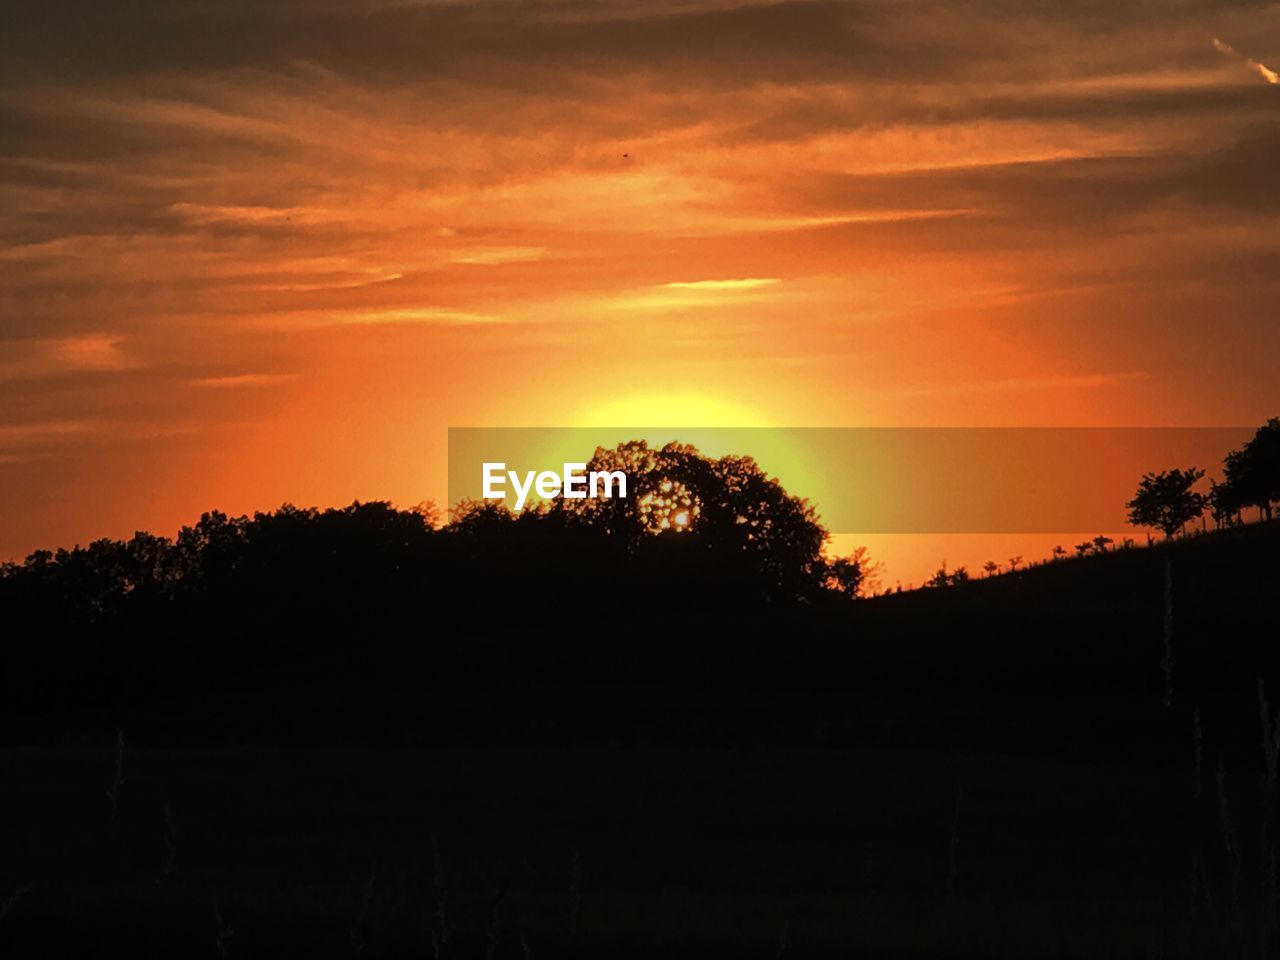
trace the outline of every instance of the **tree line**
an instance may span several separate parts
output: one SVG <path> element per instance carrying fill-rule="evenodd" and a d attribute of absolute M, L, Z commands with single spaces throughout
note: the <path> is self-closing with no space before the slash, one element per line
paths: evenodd
<path fill-rule="evenodd" d="M 285 504 L 277 510 L 236 517 L 212 510 L 171 539 L 140 531 L 127 540 L 103 539 L 70 549 L 36 550 L 21 563 L 0 564 L 0 602 L 11 612 L 17 603 L 39 602 L 56 621 L 89 622 L 126 607 L 185 596 L 312 586 L 309 592 L 342 595 L 369 589 L 374 582 L 393 586 L 504 570 L 509 576 L 502 589 L 520 592 L 522 583 L 542 579 L 542 571 L 561 565 L 575 582 L 597 574 L 602 563 L 617 577 L 703 569 L 703 576 L 774 602 L 857 596 L 869 573 L 864 553 L 829 559 L 823 550 L 829 536 L 808 500 L 791 495 L 750 457 L 708 458 L 691 446 L 672 443 L 657 449 L 639 440 L 596 451 L 587 469 L 626 471 L 632 494 L 625 499 L 554 499 L 513 513 L 502 501 L 462 501 L 446 520 L 429 502 L 406 510 L 378 501 L 322 510 Z"/>
<path fill-rule="evenodd" d="M 691 446 L 632 443 L 595 451 L 590 469 L 624 469 L 629 477 L 629 496 L 610 500 L 551 500 L 514 513 L 497 501 L 460 502 L 446 519 L 430 503 L 403 510 L 381 501 L 320 510 L 289 505 L 244 517 L 209 511 L 171 538 L 140 532 L 127 539 L 101 539 L 69 549 L 35 551 L 23 561 L 0 566 L 0 611 L 9 630 L 5 672 L 0 677 L 0 712 L 142 702 L 258 676 L 289 674 L 306 664 L 346 662 L 352 657 L 393 665 L 410 656 L 429 657 L 428 674 L 445 678 L 497 636 L 552 635 L 594 645 L 617 624 L 703 621 L 701 636 L 716 636 L 752 619 L 761 607 L 844 605 L 863 590 L 868 570 L 864 553 L 834 559 L 823 554 L 828 535 L 811 504 L 790 494 L 749 457 L 708 458 Z"/>
<path fill-rule="evenodd" d="M 1211 481 L 1208 492 L 1195 489 L 1207 472 L 1199 467 L 1179 468 L 1144 474 L 1133 498 L 1126 504 L 1129 521 L 1132 525 L 1160 529 L 1168 539 L 1208 512 L 1219 528 L 1240 525 L 1246 508 L 1257 508 L 1260 520 L 1272 520 L 1275 502 L 1280 501 L 1280 418 L 1270 418 L 1240 449 L 1229 452 L 1223 462 L 1223 479 Z"/>

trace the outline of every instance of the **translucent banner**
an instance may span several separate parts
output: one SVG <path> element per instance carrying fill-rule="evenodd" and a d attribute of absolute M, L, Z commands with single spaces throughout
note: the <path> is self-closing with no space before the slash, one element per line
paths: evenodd
<path fill-rule="evenodd" d="M 692 445 L 705 457 L 750 456 L 792 494 L 813 502 L 825 526 L 833 533 L 1050 533 L 1116 531 L 1126 528 L 1126 507 L 1144 473 L 1195 466 L 1219 477 L 1223 458 L 1253 435 L 1253 427 L 989 428 L 592 428 L 451 428 L 449 432 L 449 503 L 500 496 L 513 509 L 562 495 L 563 483 L 553 484 L 549 475 L 561 478 L 591 460 L 597 449 L 637 440 L 657 448 L 671 442 Z M 573 494 L 590 489 L 585 476 L 571 487 Z"/>

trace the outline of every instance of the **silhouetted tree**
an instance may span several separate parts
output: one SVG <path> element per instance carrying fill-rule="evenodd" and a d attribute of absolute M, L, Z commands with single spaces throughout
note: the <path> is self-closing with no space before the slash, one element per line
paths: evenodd
<path fill-rule="evenodd" d="M 673 443 L 654 449 L 643 441 L 631 441 L 610 450 L 596 449 L 586 471 L 620 471 L 627 475 L 627 498 L 556 499 L 551 510 L 607 535 L 622 538 L 638 549 L 655 536 L 685 537 L 695 541 L 722 570 L 736 569 L 739 579 L 750 579 L 770 598 L 796 598 L 821 589 L 829 572 L 820 552 L 829 534 L 819 523 L 815 509 L 805 500 L 791 495 L 750 457 L 727 456 L 714 460 L 703 456 L 692 446 Z"/>
<path fill-rule="evenodd" d="M 1115 542 L 1112 538 L 1100 534 L 1092 540 L 1092 545 L 1095 552 L 1100 555 L 1106 553 L 1108 547 Z"/>
<path fill-rule="evenodd" d="M 881 587 L 880 577 L 882 570 L 881 564 L 871 561 L 866 546 L 859 546 L 847 555 L 826 561 L 826 572 L 823 585 L 828 589 L 849 597 L 862 597 L 874 595 Z"/>
<path fill-rule="evenodd" d="M 854 557 L 840 557 L 827 562 L 824 581 L 828 588 L 852 597 L 860 596 L 866 573 L 860 561 Z"/>
<path fill-rule="evenodd" d="M 966 566 L 957 567 L 954 571 L 948 571 L 945 560 L 938 570 L 925 583 L 925 587 L 942 588 L 958 585 L 969 581 L 970 577 Z"/>
<path fill-rule="evenodd" d="M 448 529 L 451 534 L 468 536 L 475 535 L 491 534 L 502 530 L 515 521 L 515 515 L 502 500 L 485 500 L 463 499 L 452 510 Z"/>
<path fill-rule="evenodd" d="M 1240 450 L 1229 453 L 1224 462 L 1225 483 L 1229 503 L 1237 503 L 1241 506 L 1256 506 L 1262 519 L 1271 520 L 1273 513 L 1272 504 L 1280 499 L 1280 418 L 1270 418 Z"/>
<path fill-rule="evenodd" d="M 944 561 L 938 569 L 924 584 L 926 587 L 939 588 L 945 587 L 951 584 L 950 574 Z"/>
<path fill-rule="evenodd" d="M 1216 525 L 1221 528 L 1232 526 L 1239 522 L 1239 515 L 1244 504 L 1241 500 L 1238 492 L 1230 483 L 1211 481 L 1211 486 L 1206 501 Z"/>
<path fill-rule="evenodd" d="M 411 507 L 409 512 L 419 515 L 426 526 L 434 530 L 440 528 L 443 518 L 440 509 L 433 500 L 423 500 Z"/>
<path fill-rule="evenodd" d="M 1192 467 L 1185 470 L 1177 469 L 1144 475 L 1133 499 L 1126 504 L 1129 511 L 1129 522 L 1134 525 L 1159 528 L 1169 538 L 1189 522 L 1202 514 L 1206 498 L 1192 488 L 1205 474 L 1204 470 Z"/>
<path fill-rule="evenodd" d="M 990 560 L 984 563 L 983 568 L 985 574 L 989 577 L 996 575 L 1000 569 L 999 564 L 992 560 Z"/>

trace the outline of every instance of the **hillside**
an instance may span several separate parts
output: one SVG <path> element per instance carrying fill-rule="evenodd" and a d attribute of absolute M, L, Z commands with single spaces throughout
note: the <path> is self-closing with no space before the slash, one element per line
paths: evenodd
<path fill-rule="evenodd" d="M 690 574 L 669 556 L 600 596 L 584 591 L 585 571 L 560 591 L 533 588 L 493 597 L 422 584 L 403 605 L 344 619 L 295 616 L 303 632 L 273 638 L 280 621 L 222 607 L 216 630 L 234 628 L 209 683 L 143 683 L 130 695 L 12 713 L 2 762 L 14 800 L 0 835 L 7 851 L 0 890 L 23 891 L 0 926 L 6 949 L 47 954 L 116 946 L 135 955 L 418 956 L 438 948 L 441 956 L 840 956 L 852 949 L 883 956 L 1024 956 L 1050 945 L 1061 956 L 1203 955 L 1257 949 L 1268 938 L 1274 784 L 1266 775 L 1257 681 L 1265 678 L 1268 716 L 1279 696 L 1273 585 L 1280 570 L 1280 526 L 1274 523 L 1056 564 L 965 585 L 848 604 L 766 605 L 690 588 Z"/>

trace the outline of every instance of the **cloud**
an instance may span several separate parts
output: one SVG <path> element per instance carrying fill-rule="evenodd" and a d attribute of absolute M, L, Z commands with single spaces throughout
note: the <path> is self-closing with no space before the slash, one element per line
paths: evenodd
<path fill-rule="evenodd" d="M 52 439 L 81 435 L 94 427 L 94 421 L 81 419 L 79 420 L 63 420 L 5 424 L 0 424 L 0 448 L 8 448 L 27 445 Z"/>
<path fill-rule="evenodd" d="M 716 292 L 721 291 L 738 291 L 758 288 L 772 285 L 782 282 L 777 278 L 744 278 L 738 279 L 703 280 L 693 281 L 673 281 L 662 285 L 669 289 Z"/>
<path fill-rule="evenodd" d="M 448 326 L 465 326 L 494 324 L 503 322 L 499 316 L 442 308 L 404 307 L 406 308 L 360 310 L 330 314 L 328 320 L 333 323 L 355 325 L 421 324 Z"/>
<path fill-rule="evenodd" d="M 333 212 L 297 207 L 276 208 L 265 206 L 233 206 L 229 205 L 215 206 L 181 202 L 170 205 L 173 212 L 192 224 L 203 225 L 228 223 L 252 225 L 256 224 L 279 225 L 295 222 L 299 225 L 333 222 L 342 219 Z"/>
<path fill-rule="evenodd" d="M 196 385 L 209 388 L 224 389 L 268 387 L 281 385 L 296 379 L 297 374 L 243 373 L 199 378 L 194 381 Z"/>
<path fill-rule="evenodd" d="M 920 396 L 1019 393 L 1055 390 L 1070 391 L 1109 388 L 1136 381 L 1147 379 L 1149 374 L 1139 371 L 1112 373 L 1070 374 L 1030 378 L 1020 378 L 990 379 L 925 383 L 909 387 L 896 388 L 892 392 L 902 395 Z"/>
<path fill-rule="evenodd" d="M 52 345 L 55 357 L 69 368 L 84 370 L 120 370 L 129 368 L 133 364 L 120 347 L 121 338 L 105 335 L 85 335 L 54 341 Z"/>
<path fill-rule="evenodd" d="M 130 370 L 138 366 L 138 361 L 128 355 L 122 347 L 123 338 L 117 335 L 101 334 L 85 334 L 66 337 L 14 340 L 6 343 L 0 361 L 0 381 L 44 378 L 77 373 L 97 373 Z"/>
<path fill-rule="evenodd" d="M 447 254 L 445 259 L 450 263 L 469 265 L 498 265 L 534 261 L 544 258 L 548 252 L 544 247 L 527 246 L 527 247 L 517 246 L 513 247 L 481 247 L 463 248 Z"/>

